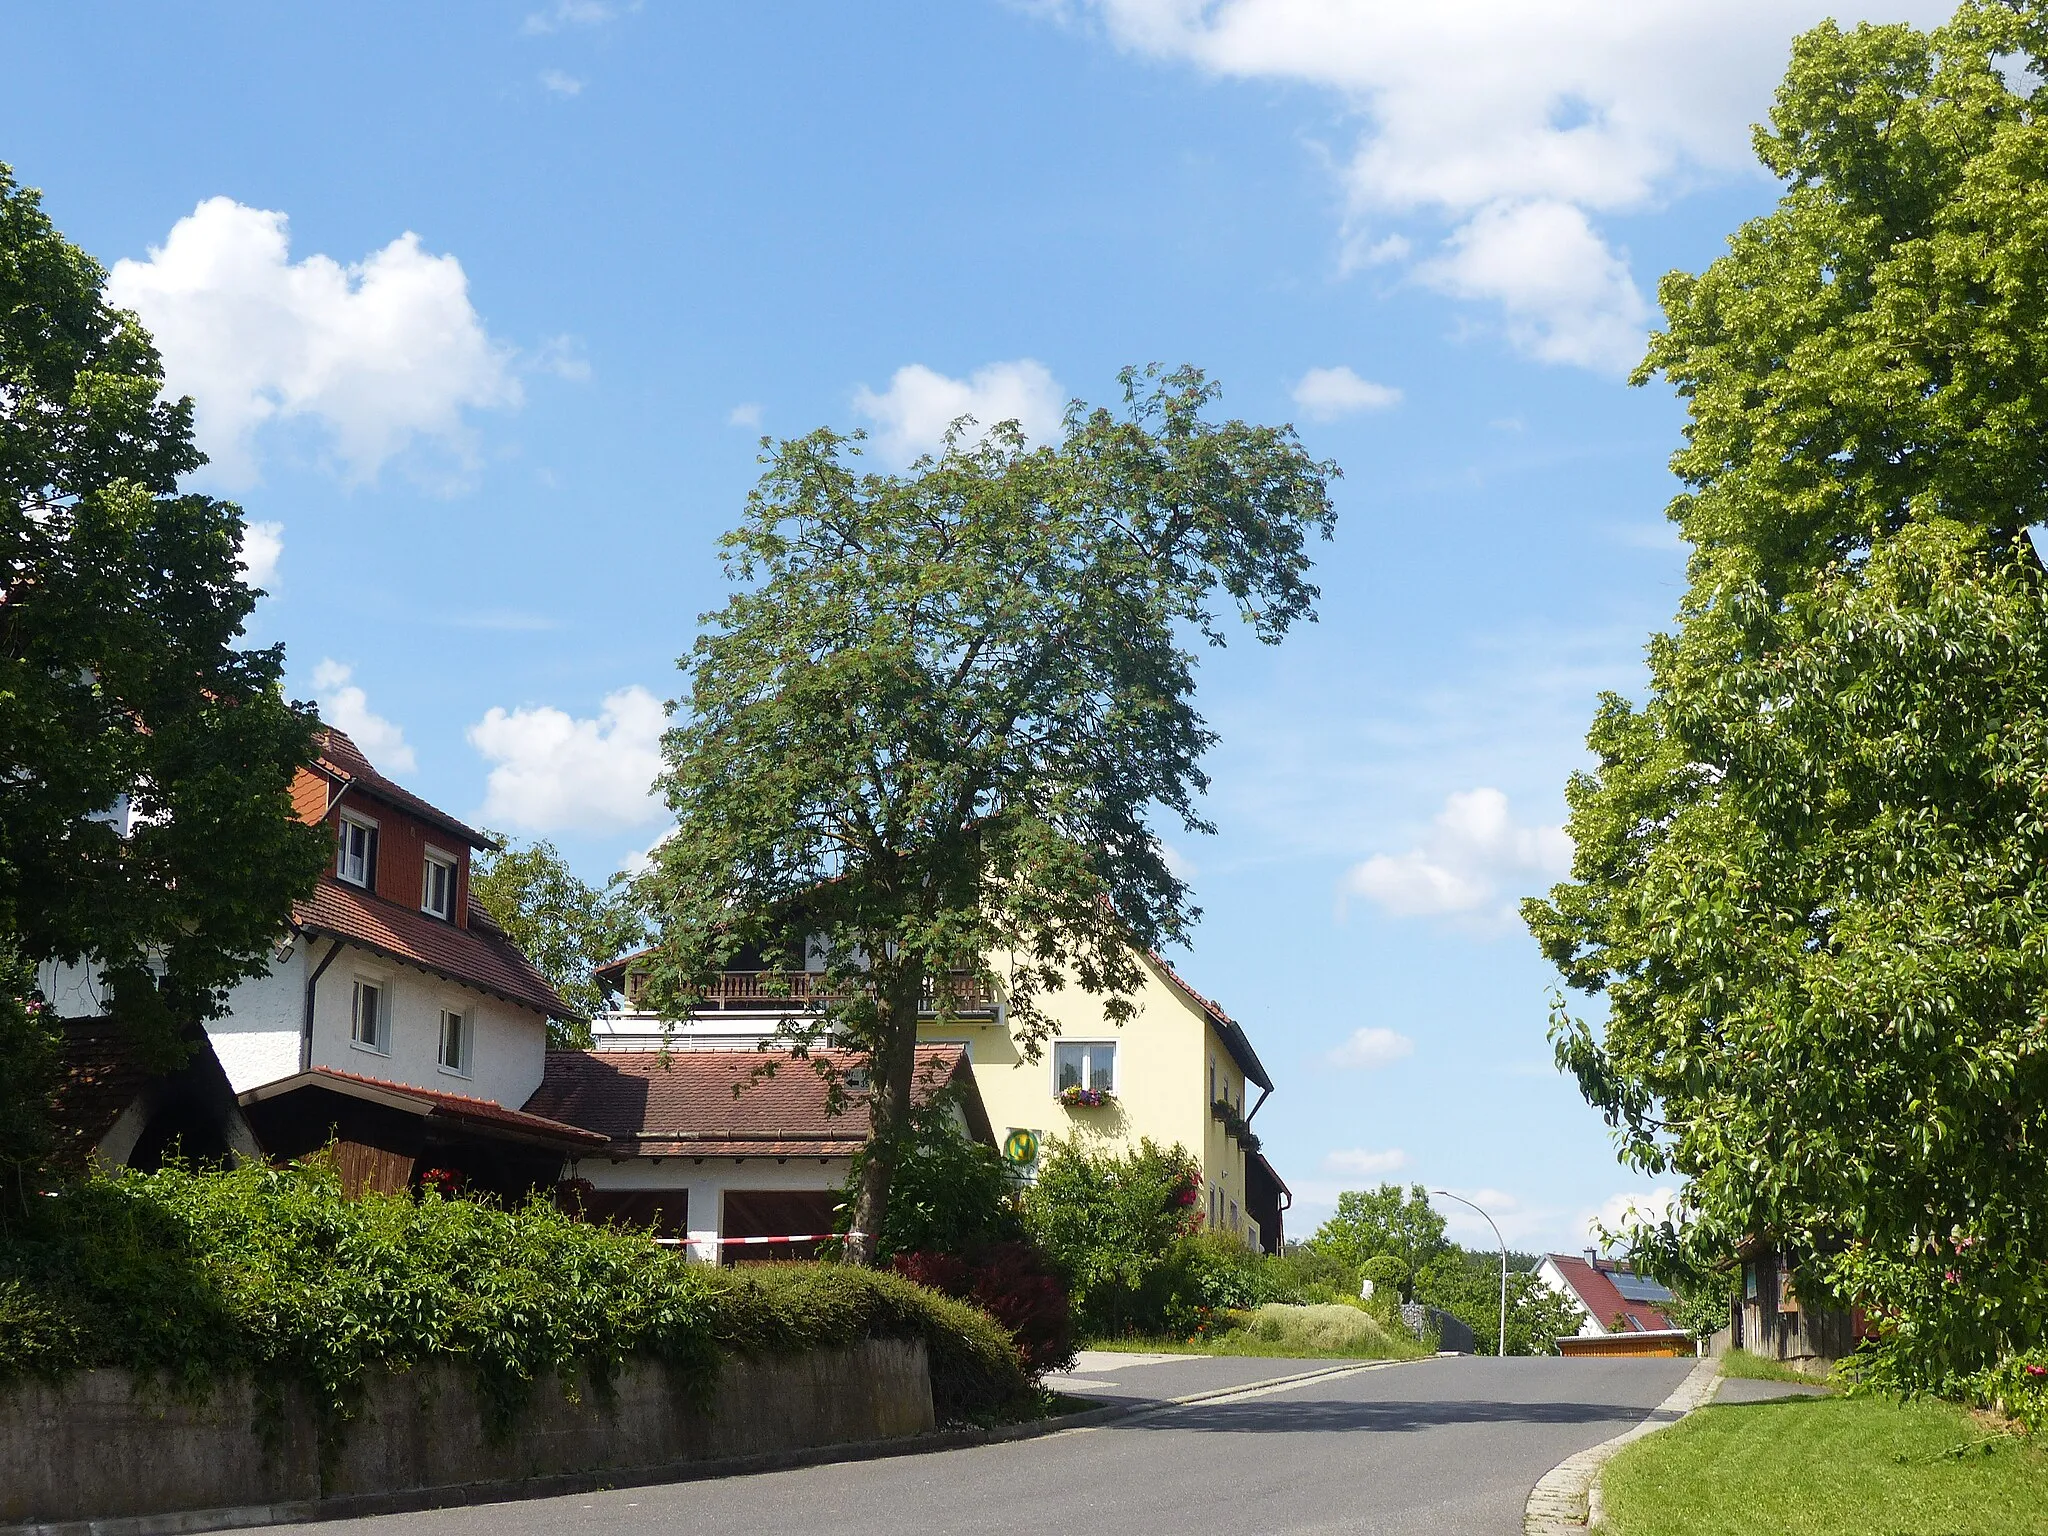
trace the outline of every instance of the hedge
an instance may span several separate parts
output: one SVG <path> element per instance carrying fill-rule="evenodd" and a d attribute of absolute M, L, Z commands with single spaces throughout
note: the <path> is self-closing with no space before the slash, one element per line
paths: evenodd
<path fill-rule="evenodd" d="M 434 1360 L 463 1359 L 475 1369 L 488 1432 L 502 1434 L 538 1382 L 552 1376 L 570 1388 L 585 1373 L 601 1393 L 629 1356 L 665 1361 L 699 1402 L 707 1399 L 724 1352 L 787 1353 L 870 1338 L 924 1338 L 941 1419 L 992 1418 L 1030 1401 L 1033 1391 L 1011 1337 L 983 1313 L 889 1274 L 819 1264 L 730 1271 L 690 1263 L 641 1235 L 573 1220 L 539 1199 L 514 1209 L 431 1194 L 344 1198 L 333 1170 L 316 1163 L 279 1169 L 254 1164 L 229 1172 L 124 1172 L 84 1181 L 37 1200 L 0 1232 L 0 1380 L 117 1366 L 197 1394 L 222 1377 L 243 1376 L 267 1387 L 303 1386 L 331 1426 L 347 1422 L 371 1369 L 402 1370 Z"/>

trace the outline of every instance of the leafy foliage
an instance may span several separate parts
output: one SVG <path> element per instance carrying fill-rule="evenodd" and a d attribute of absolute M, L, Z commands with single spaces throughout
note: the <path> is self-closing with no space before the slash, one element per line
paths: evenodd
<path fill-rule="evenodd" d="M 1589 738 L 1599 766 L 1569 786 L 1574 877 L 1524 912 L 1569 985 L 1603 998 L 1604 1029 L 1557 1010 L 1557 1056 L 1614 1126 L 1630 1163 L 1684 1176 L 1684 1221 L 1638 1232 L 1638 1260 L 1675 1278 L 1723 1269 L 1742 1237 L 1759 1234 L 1799 1256 L 1798 1290 L 1812 1302 L 1862 1300 L 1885 1322 L 1871 1379 L 1902 1388 L 1961 1390 L 2002 1357 L 2031 1355 L 2048 1333 L 2048 865 L 2048 592 L 2026 528 L 2048 518 L 2048 229 L 2037 209 L 2048 152 L 2047 5 L 1966 3 L 1944 29 L 1821 26 L 1800 39 L 1758 153 L 1789 186 L 1776 211 L 1743 227 L 1707 272 L 1665 279 L 1665 321 L 1638 378 L 1662 372 L 1689 403 L 1687 441 L 1672 462 L 1687 486 L 1670 511 L 1695 550 L 1677 631 L 1652 640 L 1647 702 L 1604 698 Z"/>
<path fill-rule="evenodd" d="M 1311 460 L 1289 430 L 1205 419 L 1217 389 L 1196 370 L 1124 372 L 1125 413 L 1070 406 L 1060 442 L 1028 450 L 1014 421 L 971 443 L 962 429 L 903 477 L 859 472 L 857 442 L 825 429 L 771 446 L 743 524 L 724 538 L 728 574 L 741 588 L 709 622 L 685 663 L 690 692 L 665 743 L 664 791 L 679 823 L 643 884 L 661 930 L 648 995 L 672 1016 L 736 953 L 757 954 L 768 968 L 802 968 L 817 937 L 838 997 L 829 1017 L 792 1019 L 791 1032 L 810 1040 L 826 1027 L 869 1055 L 874 1142 L 863 1166 L 855 1228 L 879 1232 L 909 1104 L 919 1006 L 928 993 L 943 1018 L 956 1006 L 958 972 L 1003 989 L 1012 1030 L 1033 1050 L 1051 1025 L 1036 999 L 1073 981 L 1101 996 L 1109 1019 L 1128 1017 L 1141 966 L 1132 947 L 1182 939 L 1195 915 L 1153 828 L 1159 814 L 1199 829 L 1200 759 L 1214 738 L 1193 706 L 1192 634 L 1221 645 L 1224 607 L 1267 643 L 1313 612 L 1307 541 L 1332 532 L 1331 465 Z"/>
<path fill-rule="evenodd" d="M 91 1180 L 33 1204 L 29 1221 L 0 1243 L 0 1378 L 119 1366 L 197 1392 L 226 1375 L 304 1387 L 335 1426 L 351 1416 L 366 1372 L 459 1357 L 476 1369 L 489 1426 L 504 1427 L 543 1378 L 608 1380 L 629 1354 L 662 1360 L 707 1391 L 722 1351 L 785 1352 L 873 1337 L 925 1337 L 937 1396 L 952 1416 L 999 1411 L 1029 1391 L 1009 1335 L 979 1312 L 887 1275 L 832 1266 L 774 1266 L 735 1272 L 690 1264 L 638 1234 L 572 1220 L 541 1200 L 513 1210 L 435 1195 L 343 1197 L 335 1173 L 319 1164 L 202 1174 L 177 1168 Z"/>
<path fill-rule="evenodd" d="M 941 1293 L 973 1304 L 1008 1329 L 1028 1369 L 1035 1373 L 1072 1364 L 1075 1342 L 1072 1309 L 1064 1283 L 1037 1245 L 1024 1241 L 1005 1241 L 958 1252 L 901 1252 L 892 1260 L 897 1273 Z"/>
<path fill-rule="evenodd" d="M 948 1093 L 941 1092 L 910 1114 L 908 1148 L 898 1156 L 892 1194 L 875 1249 L 884 1260 L 905 1253 L 964 1255 L 994 1244 L 1020 1241 L 1025 1234 L 1016 1183 L 1007 1165 L 995 1150 L 963 1133 Z M 853 1217 L 865 1149 L 853 1159 L 835 1230 L 847 1231 Z"/>
<path fill-rule="evenodd" d="M 30 1176 L 45 1165 L 53 1146 L 47 1110 L 57 1077 L 60 1040 L 48 1011 L 34 993 L 32 968 L 9 946 L 5 934 L 0 932 L 0 1232 L 8 1228 L 11 1211 L 25 1210 L 30 1200 Z"/>
<path fill-rule="evenodd" d="M 1372 1283 L 1374 1296 L 1387 1295 L 1403 1300 L 1410 1299 L 1413 1273 L 1405 1260 L 1397 1254 L 1382 1252 L 1367 1259 L 1359 1270 L 1361 1280 Z"/>
<path fill-rule="evenodd" d="M 1459 1248 L 1437 1255 L 1416 1273 L 1413 1283 L 1414 1299 L 1452 1314 L 1472 1329 L 1478 1354 L 1499 1353 L 1501 1262 L 1498 1252 L 1488 1254 Z M 1558 1353 L 1557 1339 L 1577 1333 L 1583 1316 L 1571 1300 L 1545 1287 L 1531 1271 L 1510 1271 L 1507 1278 L 1507 1352 L 1511 1355 L 1549 1355 Z"/>
<path fill-rule="evenodd" d="M 1450 1250 L 1444 1217 L 1431 1206 L 1427 1189 L 1418 1184 L 1405 1191 L 1397 1184 L 1385 1182 L 1372 1191 L 1341 1191 L 1334 1214 L 1319 1227 L 1308 1244 L 1338 1257 L 1357 1274 L 1369 1259 L 1386 1253 L 1399 1258 L 1411 1278 L 1431 1260 Z"/>
<path fill-rule="evenodd" d="M 309 892 L 326 852 L 318 832 L 295 819 L 286 793 L 296 767 L 312 758 L 313 715 L 281 698 L 282 650 L 234 648 L 256 598 L 236 564 L 244 521 L 234 505 L 178 491 L 178 479 L 204 462 L 192 442 L 191 401 L 165 401 L 158 355 L 136 319 L 103 303 L 104 271 L 53 229 L 36 196 L 0 165 L 0 709 L 0 947 L 25 960 L 99 958 L 112 1004 L 145 1059 L 175 1066 L 183 1027 L 218 1013 L 225 988 L 264 969 L 293 899 Z M 0 1081 L 34 1070 L 35 1034 L 15 1021 L 0 1028 L 0 1044 L 28 1055 L 0 1057 Z"/>
<path fill-rule="evenodd" d="M 1187 1196 L 1199 1190 L 1200 1177 L 1191 1157 L 1179 1145 L 1167 1150 L 1144 1138 L 1136 1150 L 1125 1153 L 1089 1153 L 1070 1141 L 1052 1141 L 1042 1154 L 1038 1180 L 1026 1192 L 1024 1208 L 1028 1231 L 1067 1279 L 1080 1331 L 1088 1337 L 1112 1336 L 1164 1327 L 1163 1310 L 1172 1293 L 1172 1263 L 1178 1242 L 1198 1229 L 1199 1209 Z"/>
<path fill-rule="evenodd" d="M 647 936 L 647 923 L 633 903 L 625 876 L 616 874 L 603 888 L 593 887 L 574 875 L 552 842 L 543 838 L 520 846 L 500 837 L 501 851 L 479 853 L 472 864 L 471 889 L 493 918 L 567 1003 L 588 1015 L 605 1007 L 605 993 L 594 977 L 594 969 L 641 945 Z M 588 1024 L 550 1020 L 551 1045 L 578 1049 L 591 1044 Z"/>

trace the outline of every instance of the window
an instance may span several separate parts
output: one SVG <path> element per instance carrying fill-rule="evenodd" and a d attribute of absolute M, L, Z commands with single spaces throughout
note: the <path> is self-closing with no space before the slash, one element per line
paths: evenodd
<path fill-rule="evenodd" d="M 1054 1067 L 1054 1091 L 1056 1095 L 1072 1088 L 1114 1093 L 1116 1087 L 1114 1070 L 1116 1047 L 1113 1043 L 1093 1042 L 1060 1042 L 1055 1046 Z"/>
<path fill-rule="evenodd" d="M 384 1053 L 388 1049 L 385 987 L 377 983 L 357 979 L 354 985 L 352 1008 L 352 1042 L 363 1048 Z"/>
<path fill-rule="evenodd" d="M 434 852 L 428 852 L 424 858 L 422 911 L 448 921 L 453 919 L 456 882 L 456 866 L 452 859 Z"/>
<path fill-rule="evenodd" d="M 442 1010 L 440 1016 L 440 1065 L 449 1072 L 468 1075 L 471 1046 L 466 1016 L 459 1012 Z"/>
<path fill-rule="evenodd" d="M 377 829 L 375 825 L 343 814 L 340 825 L 336 874 L 340 880 L 366 888 L 374 888 L 376 872 Z"/>

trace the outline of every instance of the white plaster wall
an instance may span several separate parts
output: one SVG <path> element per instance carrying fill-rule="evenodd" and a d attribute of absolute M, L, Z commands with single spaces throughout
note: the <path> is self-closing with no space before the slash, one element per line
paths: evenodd
<path fill-rule="evenodd" d="M 1562 1273 L 1547 1255 L 1539 1264 L 1535 1273 L 1538 1282 L 1553 1293 L 1567 1298 L 1579 1312 L 1582 1320 L 1577 1332 L 1580 1337 L 1603 1336 L 1609 1331 L 1596 1320 L 1576 1294 L 1565 1282 Z"/>
<path fill-rule="evenodd" d="M 208 1035 L 232 1087 L 237 1093 L 295 1074 L 299 1069 L 306 969 L 304 941 L 294 945 L 292 956 L 263 975 L 240 984 L 228 993 L 226 1014 L 208 1024 Z"/>
<path fill-rule="evenodd" d="M 105 1001 L 98 983 L 98 972 L 95 966 L 46 961 L 37 965 L 36 984 L 45 1000 L 60 1018 L 85 1018 L 98 1016 L 104 1011 Z"/>
<path fill-rule="evenodd" d="M 545 1068 L 546 1028 L 544 1015 L 346 944 L 318 982 L 312 1052 L 314 1065 L 427 1089 L 487 1099 L 510 1108 L 520 1108 L 539 1085 Z M 359 978 L 385 988 L 388 1051 L 372 1051 L 351 1040 L 354 985 Z M 441 1010 L 464 1012 L 472 1024 L 471 1064 L 463 1074 L 439 1066 Z"/>
<path fill-rule="evenodd" d="M 727 1158 L 664 1157 L 629 1158 L 615 1161 L 605 1156 L 571 1161 L 568 1177 L 585 1179 L 600 1190 L 688 1190 L 688 1254 L 695 1261 L 717 1263 L 723 1222 L 721 1196 L 725 1190 L 840 1190 L 850 1174 L 850 1160 L 843 1158 L 790 1157 L 785 1162 L 771 1157 Z"/>

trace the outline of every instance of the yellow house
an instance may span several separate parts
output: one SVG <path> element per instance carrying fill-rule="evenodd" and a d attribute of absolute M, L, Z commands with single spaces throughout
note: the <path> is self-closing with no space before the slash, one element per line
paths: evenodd
<path fill-rule="evenodd" d="M 1040 1000 L 1058 1027 L 1035 1062 L 1026 1060 L 1008 1024 L 1002 997 L 965 978 L 954 1018 L 927 1017 L 919 1028 L 922 1042 L 964 1046 L 997 1141 L 1025 1178 L 1033 1175 L 1040 1150 L 1054 1137 L 1105 1150 L 1135 1150 L 1141 1139 L 1185 1148 L 1199 1163 L 1207 1225 L 1272 1252 L 1277 1249 L 1290 1192 L 1261 1154 L 1249 1121 L 1273 1086 L 1241 1026 L 1174 972 L 1159 955 L 1141 955 L 1142 984 L 1135 995 L 1136 1015 L 1120 1027 L 1104 1018 L 1100 999 L 1072 985 Z M 687 1020 L 668 1022 L 641 1008 L 641 953 L 621 958 L 596 973 L 603 985 L 624 993 L 625 1007 L 592 1019 L 595 1050 L 758 1048 L 786 1017 L 821 1004 L 822 960 L 809 972 L 757 969 L 759 957 L 745 953 L 711 986 Z"/>
<path fill-rule="evenodd" d="M 1237 1234 L 1253 1246 L 1276 1246 L 1285 1188 L 1256 1151 L 1256 1138 L 1245 1124 L 1273 1086 L 1241 1026 L 1152 953 L 1142 956 L 1143 983 L 1133 998 L 1137 1014 L 1120 1027 L 1104 1019 L 1100 999 L 1073 985 L 1040 998 L 1041 1008 L 1058 1023 L 1037 1061 L 1026 1060 L 999 1007 L 984 1019 L 969 1016 L 920 1026 L 921 1040 L 962 1044 L 967 1049 L 979 1091 L 1004 1153 L 1031 1173 L 1038 1149 L 1054 1137 L 1109 1151 L 1134 1150 L 1141 1139 L 1185 1147 L 1199 1162 L 1210 1230 Z M 1248 1086 L 1260 1091 L 1248 1104 Z"/>

